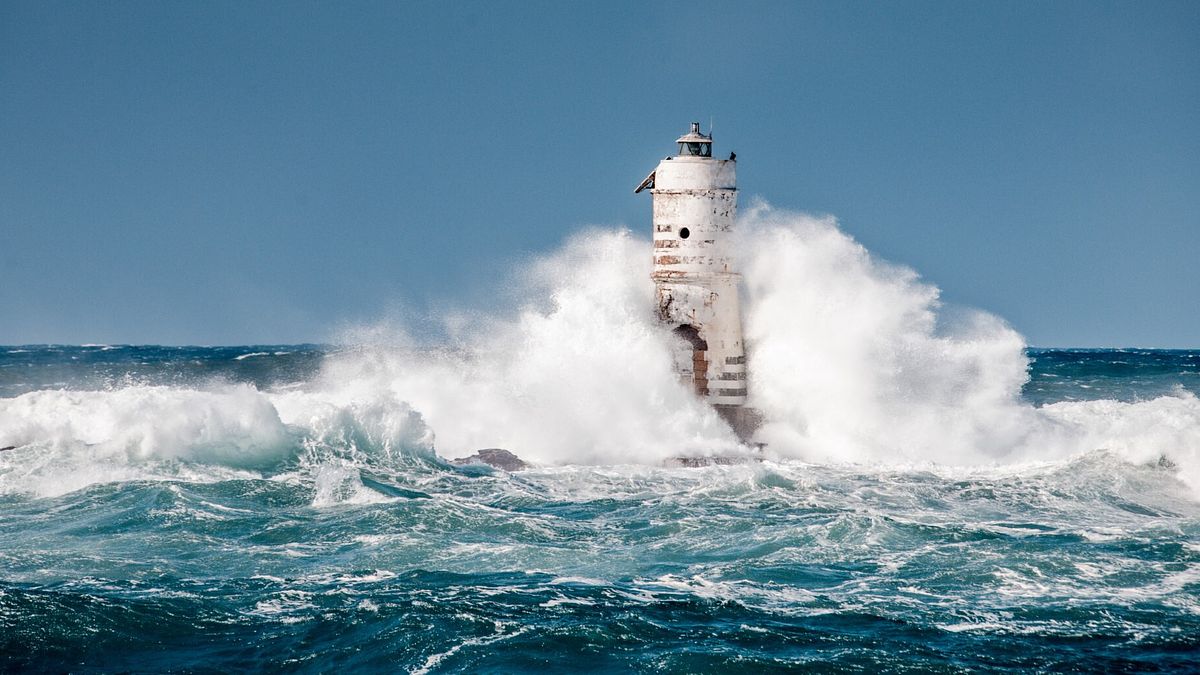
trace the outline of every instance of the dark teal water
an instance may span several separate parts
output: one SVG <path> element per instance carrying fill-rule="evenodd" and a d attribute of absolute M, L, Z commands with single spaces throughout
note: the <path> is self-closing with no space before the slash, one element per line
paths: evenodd
<path fill-rule="evenodd" d="M 968 466 L 810 463 L 799 457 L 689 470 L 635 464 L 546 466 L 516 473 L 450 466 L 408 425 L 408 409 L 303 398 L 328 356 L 321 346 L 232 348 L 90 347 L 0 347 L 0 446 L 16 446 L 0 453 L 0 670 L 95 671 L 373 670 L 431 672 L 753 672 L 807 669 L 856 672 L 1093 671 L 1195 672 L 1200 666 L 1200 503 L 1194 483 L 1197 432 L 1192 423 L 1200 377 L 1200 352 L 1034 350 L 1024 397 L 1032 415 L 1108 415 L 1102 442 L 1086 452 Z"/>

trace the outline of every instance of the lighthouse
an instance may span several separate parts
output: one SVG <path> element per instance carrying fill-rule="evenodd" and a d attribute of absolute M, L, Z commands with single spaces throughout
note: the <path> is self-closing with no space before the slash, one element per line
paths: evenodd
<path fill-rule="evenodd" d="M 748 391 L 746 361 L 738 296 L 739 274 L 735 271 L 729 248 L 735 219 L 737 196 L 735 158 L 714 159 L 711 134 L 702 134 L 699 123 L 692 122 L 690 131 L 677 139 L 678 154 L 664 158 L 635 191 L 651 190 L 653 211 L 653 280 L 656 289 L 658 317 L 675 333 L 675 368 L 681 380 L 715 408 L 744 440 L 753 432 L 758 416 L 745 407 Z"/>

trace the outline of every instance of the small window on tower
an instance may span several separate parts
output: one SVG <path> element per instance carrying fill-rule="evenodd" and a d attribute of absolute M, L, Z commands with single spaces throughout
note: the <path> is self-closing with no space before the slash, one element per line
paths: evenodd
<path fill-rule="evenodd" d="M 679 235 L 681 239 L 687 239 L 690 235 L 690 231 L 688 227 L 684 227 L 679 230 Z"/>

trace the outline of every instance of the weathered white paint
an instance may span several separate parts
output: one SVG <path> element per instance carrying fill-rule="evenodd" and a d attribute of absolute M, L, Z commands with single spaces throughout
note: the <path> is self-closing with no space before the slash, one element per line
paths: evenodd
<path fill-rule="evenodd" d="M 693 384 L 712 404 L 739 406 L 745 404 L 747 384 L 738 292 L 739 279 L 727 248 L 736 213 L 736 161 L 711 158 L 711 137 L 700 134 L 698 123 L 693 123 L 691 132 L 677 140 L 682 150 L 702 147 L 701 154 L 681 154 L 664 159 L 637 190 L 650 186 L 653 197 L 654 262 L 652 277 L 656 286 L 660 319 L 673 327 L 694 326 L 702 343 L 700 348 L 680 337 L 675 363 L 681 379 Z M 695 377 L 698 368 L 704 371 L 703 377 Z"/>

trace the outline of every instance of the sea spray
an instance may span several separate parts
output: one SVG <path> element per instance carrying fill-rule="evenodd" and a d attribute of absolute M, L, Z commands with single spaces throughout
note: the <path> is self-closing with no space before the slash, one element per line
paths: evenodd
<path fill-rule="evenodd" d="M 814 461 L 851 461 L 900 466 L 927 463 L 953 466 L 1059 460 L 1098 450 L 1109 450 L 1134 463 L 1170 461 L 1200 495 L 1200 401 L 1187 390 L 1145 402 L 1062 402 L 1038 408 L 1021 399 L 1021 388 L 1027 381 L 1028 362 L 1022 337 L 998 317 L 981 311 L 958 308 L 948 310 L 939 302 L 939 291 L 909 268 L 879 260 L 837 226 L 836 220 L 777 210 L 761 202 L 747 211 L 739 225 L 744 261 L 752 404 L 761 408 L 768 421 L 760 436 L 776 454 Z"/>
<path fill-rule="evenodd" d="M 94 391 L 34 391 L 0 401 L 0 446 L 18 446 L 0 459 L 0 487 L 55 495 L 93 482 L 202 473 L 215 466 L 241 471 L 294 471 L 297 461 L 309 478 L 327 464 L 399 466 L 467 455 L 481 448 L 503 447 L 536 464 L 659 464 L 671 456 L 723 454 L 823 462 L 861 462 L 891 466 L 986 465 L 1062 460 L 1098 450 L 1110 451 L 1132 463 L 1163 463 L 1200 490 L 1200 402 L 1186 390 L 1144 401 L 1056 402 L 1035 407 L 1020 396 L 1029 364 L 1021 336 L 989 313 L 942 307 L 937 290 L 912 270 L 879 260 L 837 227 L 836 221 L 773 209 L 759 202 L 739 222 L 752 402 L 766 414 L 762 452 L 744 447 L 671 370 L 671 336 L 654 316 L 648 241 L 623 230 L 587 229 L 515 273 L 518 303 L 512 311 L 448 314 L 450 343 L 430 347 L 389 330 L 329 354 L 317 375 L 289 385 L 263 389 L 202 379 L 192 385 L 152 386 L 129 382 Z M 231 352 L 228 362 L 266 364 L 269 357 L 261 349 Z"/>
<path fill-rule="evenodd" d="M 0 492 L 32 492 L 45 495 L 63 494 L 93 483 L 151 478 L 195 478 L 207 470 L 188 468 L 193 464 L 211 468 L 214 477 L 227 477 L 230 470 L 251 470 L 275 464 L 290 452 L 292 439 L 268 398 L 248 385 L 234 385 L 197 389 L 139 385 L 105 391 L 40 390 L 0 401 L 0 446 L 15 446 L 0 465 Z"/>
<path fill-rule="evenodd" d="M 455 342 L 450 349 L 417 349 L 401 335 L 395 349 L 384 340 L 329 359 L 321 383 L 334 390 L 389 391 L 421 412 L 435 430 L 439 454 L 449 457 L 465 456 L 480 448 L 505 447 L 529 461 L 547 464 L 659 463 L 671 455 L 746 452 L 710 408 L 691 395 L 672 371 L 669 334 L 656 323 L 653 312 L 647 243 L 625 231 L 588 230 L 571 237 L 559 251 L 534 261 L 517 279 L 523 291 L 520 307 L 513 315 L 455 315 Z"/>
<path fill-rule="evenodd" d="M 762 409 L 769 421 L 761 436 L 778 452 L 820 461 L 879 461 L 971 463 L 1002 458 L 1029 433 L 1033 409 L 1018 400 L 1027 365 L 1022 338 L 996 317 L 982 312 L 959 310 L 953 321 L 945 319 L 937 288 L 921 280 L 914 270 L 879 260 L 837 227 L 835 220 L 775 210 L 760 202 L 747 211 L 740 225 L 747 295 L 747 339 L 750 346 L 752 404 Z"/>
<path fill-rule="evenodd" d="M 1142 403 L 1061 403 L 1039 408 L 1021 399 L 1029 363 L 1022 337 L 999 317 L 977 310 L 942 306 L 937 288 L 906 267 L 879 260 L 838 227 L 835 220 L 778 210 L 759 201 L 739 221 L 739 246 L 745 275 L 751 402 L 765 413 L 767 422 L 757 439 L 768 444 L 760 456 L 824 462 L 864 462 L 891 465 L 983 465 L 1058 460 L 1105 448 L 1138 463 L 1164 458 L 1179 465 L 1180 476 L 1200 487 L 1200 405 L 1188 391 Z M 453 315 L 453 348 L 423 349 L 401 335 L 394 348 L 379 330 L 370 344 L 329 358 L 321 381 L 330 389 L 370 396 L 388 390 L 423 414 L 437 436 L 438 453 L 459 457 L 482 447 L 503 446 L 539 464 L 656 463 L 675 455 L 749 454 L 670 371 L 669 334 L 654 318 L 646 241 L 623 231 L 589 230 L 570 239 L 559 251 L 533 261 L 519 276 L 520 309 L 512 314 Z"/>
<path fill-rule="evenodd" d="M 328 465 L 391 467 L 434 457 L 432 433 L 419 414 L 384 390 L 373 397 L 351 398 L 332 392 L 261 392 L 246 384 L 203 384 L 194 389 L 138 385 L 102 391 L 44 390 L 0 400 L 0 447 L 15 446 L 0 460 L 0 493 L 31 493 L 46 496 L 63 494 L 97 483 L 143 480 L 219 481 L 235 475 L 254 477 L 298 469 L 315 475 Z"/>

